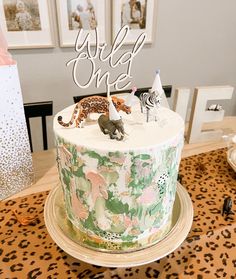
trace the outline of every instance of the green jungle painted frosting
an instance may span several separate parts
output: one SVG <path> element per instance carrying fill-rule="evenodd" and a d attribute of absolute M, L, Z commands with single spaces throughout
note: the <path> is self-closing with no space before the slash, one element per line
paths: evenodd
<path fill-rule="evenodd" d="M 63 190 L 67 216 L 69 220 L 81 233 L 76 235 L 87 245 L 97 249 L 120 251 L 121 250 L 126 251 L 142 248 L 153 244 L 162 239 L 167 233 L 171 226 L 172 209 L 175 198 L 177 177 L 181 151 L 183 144 L 182 134 L 170 143 L 165 146 L 139 151 L 119 152 L 110 152 L 91 150 L 84 147 L 80 147 L 64 141 L 63 138 L 57 137 L 58 167 Z"/>

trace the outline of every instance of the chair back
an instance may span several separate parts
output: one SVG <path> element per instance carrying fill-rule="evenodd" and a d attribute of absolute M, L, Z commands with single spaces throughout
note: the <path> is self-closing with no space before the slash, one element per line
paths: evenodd
<path fill-rule="evenodd" d="M 81 100 L 86 97 L 88 97 L 94 95 L 107 97 L 107 93 L 97 93 L 95 94 L 89 95 L 75 96 L 73 97 L 74 103 L 78 103 Z M 172 87 L 172 85 L 165 85 L 167 86 L 163 86 L 163 89 L 167 98 L 170 97 L 171 97 Z M 140 97 L 141 93 L 146 92 L 148 92 L 149 89 L 151 89 L 151 87 L 147 87 L 143 88 L 138 88 L 136 92 L 135 91 L 135 96 Z M 127 93 L 131 90 L 124 90 L 120 91 L 114 91 L 110 92 L 110 95 L 120 94 L 124 93 Z"/>
<path fill-rule="evenodd" d="M 42 121 L 42 126 L 43 142 L 43 146 L 44 150 L 48 149 L 47 132 L 46 120 L 46 116 L 49 116 L 53 114 L 53 102 L 51 101 L 46 101 L 44 102 L 25 103 L 24 105 L 24 109 L 27 127 L 30 144 L 31 152 L 33 152 L 32 139 L 31 134 L 30 123 L 29 119 L 35 117 L 41 117 Z"/>

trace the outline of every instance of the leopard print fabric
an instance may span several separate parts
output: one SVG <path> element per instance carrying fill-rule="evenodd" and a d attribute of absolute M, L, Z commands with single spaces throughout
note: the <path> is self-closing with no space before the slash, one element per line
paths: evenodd
<path fill-rule="evenodd" d="M 222 208 L 225 197 L 230 196 L 233 200 L 233 210 L 235 210 L 236 202 L 236 175 L 227 163 L 225 149 L 206 153 L 181 160 L 180 172 L 182 176 L 182 185 L 186 187 L 193 202 L 194 210 L 193 226 L 187 238 L 180 247 L 166 257 L 149 264 L 138 267 L 128 268 L 108 268 L 91 265 L 80 261 L 67 254 L 54 243 L 46 229 L 43 216 L 43 207 L 48 191 L 13 200 L 1 202 L 0 213 L 0 278 L 63 278 L 88 278 L 92 279 L 113 278 L 119 279 L 128 278 L 166 278 L 175 279 L 180 278 L 199 279 L 224 278 L 231 279 L 236 278 L 236 214 L 222 217 Z M 17 221 L 11 210 L 17 210 L 19 214 L 38 214 L 38 219 L 34 225 L 22 226 Z M 145 258 L 145 249 L 143 253 Z"/>
<path fill-rule="evenodd" d="M 69 127 L 74 124 L 74 120 L 76 124 L 76 127 L 80 127 L 80 124 L 88 117 L 90 113 L 108 113 L 109 103 L 107 98 L 106 97 L 98 96 L 90 96 L 92 97 L 87 97 L 83 99 L 79 102 L 76 105 L 72 114 L 71 120 L 67 123 L 63 122 L 62 117 L 63 116 L 58 116 L 58 123 L 64 127 Z M 122 110 L 123 111 L 128 114 L 132 113 L 131 112 L 131 108 L 130 107 L 125 105 L 124 100 L 113 95 L 112 100 L 112 101 L 115 107 L 118 112 Z M 79 113 L 77 118 L 76 118 L 78 111 L 79 109 Z"/>

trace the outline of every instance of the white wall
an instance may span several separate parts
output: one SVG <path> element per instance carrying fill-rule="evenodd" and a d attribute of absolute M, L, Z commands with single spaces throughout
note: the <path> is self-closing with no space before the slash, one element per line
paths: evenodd
<path fill-rule="evenodd" d="M 190 0 L 154 0 L 156 4 L 155 32 L 153 44 L 145 46 L 141 52 L 135 57 L 132 70 L 133 80 L 137 87 L 151 86 L 156 68 L 161 68 L 162 84 L 172 84 L 174 88 L 181 86 L 189 87 L 192 89 L 196 86 L 219 85 L 231 85 L 236 87 L 236 18 L 235 14 L 236 6 L 236 0 L 200 0 L 196 1 Z M 52 11 L 54 20 L 55 48 L 47 49 L 11 50 L 12 55 L 17 61 L 21 82 L 24 102 L 29 102 L 53 100 L 55 113 L 73 103 L 72 96 L 98 92 L 104 92 L 105 88 L 96 89 L 92 87 L 83 90 L 75 86 L 71 73 L 71 67 L 65 67 L 66 62 L 77 55 L 72 48 L 59 48 L 55 3 L 53 0 Z M 40 143 L 41 141 L 38 121 L 34 120 L 33 138 L 35 150 L 41 149 Z M 234 94 L 233 101 L 227 101 L 223 103 L 227 115 L 236 115 L 236 94 Z M 53 147 L 52 118 L 48 117 L 49 147 Z M 107 26 L 110 35 L 111 23 L 110 1 L 108 1 Z M 85 77 L 88 70 L 85 68 L 83 72 Z M 110 42 L 111 36 L 108 36 L 108 42 Z M 130 48 L 126 46 L 124 49 Z"/>

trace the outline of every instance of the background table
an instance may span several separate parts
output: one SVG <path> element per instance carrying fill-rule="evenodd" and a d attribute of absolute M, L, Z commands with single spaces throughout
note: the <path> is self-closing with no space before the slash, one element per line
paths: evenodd
<path fill-rule="evenodd" d="M 235 199 L 236 189 L 235 173 L 228 164 L 226 160 L 226 148 L 185 158 L 181 160 L 180 172 L 183 176 L 182 184 L 187 190 L 192 200 L 194 209 L 194 216 L 192 228 L 187 238 L 180 247 L 164 258 L 139 267 L 127 268 L 111 268 L 99 267 L 85 263 L 74 258 L 67 254 L 54 243 L 47 231 L 43 216 L 43 208 L 48 192 L 42 192 L 19 198 L 1 202 L 0 217 L 0 278 L 102 278 L 187 278 L 191 279 L 210 278 L 236 278 L 236 214 L 222 217 L 222 207 L 224 199 L 229 196 Z M 16 209 L 19 215 L 29 214 L 38 216 L 36 224 L 25 226 L 19 225 L 12 211 Z M 145 248 L 142 254 L 145 258 Z M 236 205 L 235 200 L 233 205 L 234 209 Z"/>
<path fill-rule="evenodd" d="M 193 202 L 194 210 L 193 226 L 187 238 L 179 248 L 169 255 L 160 260 L 139 267 L 127 268 L 107 268 L 90 265 L 73 258 L 58 247 L 51 238 L 45 226 L 43 216 L 43 207 L 49 190 L 57 185 L 59 181 L 55 161 L 55 150 L 34 153 L 33 157 L 35 168 L 35 184 L 5 201 L 0 202 L 0 278 L 106 278 L 199 278 L 236 278 L 236 214 L 225 217 L 221 215 L 224 198 L 230 196 L 235 199 L 236 189 L 236 179 L 235 174 L 226 161 L 226 149 L 218 149 L 225 146 L 225 141 L 185 145 L 179 173 L 183 175 L 182 185 L 187 189 Z M 19 225 L 12 211 L 17 210 L 19 215 L 30 214 L 38 216 L 36 224 L 25 226 Z M 234 120 L 229 122 L 229 129 L 236 128 Z M 234 199 L 232 206 L 235 210 L 236 201 Z M 214 151 L 202 153 L 210 150 Z"/>

